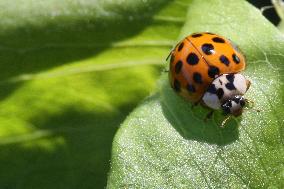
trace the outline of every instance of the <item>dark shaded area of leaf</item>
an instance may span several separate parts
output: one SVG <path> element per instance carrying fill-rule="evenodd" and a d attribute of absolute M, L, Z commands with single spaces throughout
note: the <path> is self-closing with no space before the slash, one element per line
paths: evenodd
<path fill-rule="evenodd" d="M 113 136 L 119 124 L 137 103 L 133 101 L 133 104 L 128 104 L 124 107 L 119 107 L 121 113 L 117 114 L 93 114 L 89 112 L 79 111 L 71 107 L 61 114 L 52 116 L 50 115 L 43 120 L 39 121 L 31 119 L 31 123 L 35 124 L 42 131 L 48 134 L 51 139 L 64 138 L 64 145 L 57 147 L 55 151 L 47 151 L 39 147 L 35 147 L 26 149 L 21 147 L 16 141 L 14 145 L 2 146 L 1 148 L 0 155 L 1 169 L 10 171 L 0 171 L 1 182 L 1 188 L 37 188 L 40 183 L 42 189 L 51 187 L 60 188 L 88 188 L 102 188 L 105 186 L 107 173 L 109 169 L 110 149 Z M 61 127 L 64 125 L 68 126 L 68 128 Z M 24 179 L 13 179 L 15 178 L 26 178 Z M 105 125 L 105 127 L 100 127 L 100 125 Z M 34 142 L 31 139 L 30 143 Z M 82 174 L 77 174 L 79 172 Z"/>
<path fill-rule="evenodd" d="M 0 99 L 4 98 L 20 86 L 20 82 L 8 82 L 18 75 L 35 73 L 74 61 L 84 59 L 91 56 L 95 56 L 104 51 L 112 47 L 117 42 L 131 37 L 139 33 L 146 27 L 153 24 L 152 16 L 169 3 L 169 1 L 151 1 L 143 7 L 136 7 L 132 10 L 122 6 L 109 7 L 106 11 L 112 16 L 102 15 L 95 16 L 90 13 L 86 15 L 65 16 L 53 19 L 48 17 L 43 19 L 46 22 L 39 26 L 35 24 L 28 24 L 14 28 L 9 28 L 0 33 L 0 39 L 1 43 L 0 52 L 0 67 L 1 71 L 0 78 Z"/>

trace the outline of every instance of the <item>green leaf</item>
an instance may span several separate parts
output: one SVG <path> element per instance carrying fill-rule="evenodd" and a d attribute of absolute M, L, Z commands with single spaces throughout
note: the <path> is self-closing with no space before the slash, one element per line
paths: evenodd
<path fill-rule="evenodd" d="M 0 1 L 1 16 L 0 25 L 0 72 L 0 171 L 0 188 L 26 189 L 35 188 L 69 188 L 102 188 L 106 186 L 107 174 L 109 168 L 111 145 L 114 135 L 119 125 L 130 111 L 146 96 L 153 90 L 156 79 L 160 74 L 162 65 L 184 22 L 187 7 L 180 3 L 163 0 L 134 1 L 112 0 L 99 0 L 95 1 L 83 0 L 53 0 L 45 1 L 23 0 Z"/>
<path fill-rule="evenodd" d="M 260 11 L 244 1 L 226 0 L 213 0 L 203 1 L 195 0 L 189 5 L 186 23 L 182 29 L 179 40 L 192 32 L 208 31 L 220 34 L 229 38 L 239 45 L 247 58 L 247 67 L 244 73 L 253 84 L 245 96 L 254 102 L 254 108 L 246 110 L 241 118 L 230 119 L 226 124 L 225 128 L 219 128 L 224 117 L 215 111 L 212 119 L 206 122 L 204 120 L 208 110 L 200 106 L 192 108 L 190 104 L 173 92 L 168 83 L 167 75 L 163 74 L 158 84 L 159 88 L 156 93 L 150 97 L 135 110 L 124 122 L 117 133 L 113 143 L 111 170 L 108 181 L 108 188 L 284 188 L 284 181 L 284 109 L 283 105 L 284 87 L 283 83 L 284 77 L 284 37 L 278 30 L 261 15 Z"/>
<path fill-rule="evenodd" d="M 279 30 L 283 33 L 284 31 L 284 22 L 282 21 L 281 21 L 278 26 L 277 26 Z"/>

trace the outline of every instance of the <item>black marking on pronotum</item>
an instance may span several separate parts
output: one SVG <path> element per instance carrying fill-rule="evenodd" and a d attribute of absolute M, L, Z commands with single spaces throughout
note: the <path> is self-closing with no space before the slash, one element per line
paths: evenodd
<path fill-rule="evenodd" d="M 221 99 L 222 98 L 224 94 L 224 90 L 222 88 L 218 88 L 216 93 L 219 99 Z"/>
<path fill-rule="evenodd" d="M 202 45 L 201 48 L 203 52 L 207 55 L 210 55 L 214 53 L 215 51 L 214 50 L 214 46 L 213 45 L 209 43 L 206 43 Z"/>
<path fill-rule="evenodd" d="M 233 81 L 234 83 L 234 78 L 235 78 L 234 74 L 229 74 L 227 75 L 226 76 L 227 80 L 232 83 Z"/>
<path fill-rule="evenodd" d="M 219 79 L 219 80 L 220 85 L 224 84 L 223 83 L 221 79 Z"/>
<path fill-rule="evenodd" d="M 228 83 L 225 85 L 228 90 L 235 90 L 236 88 L 233 83 L 229 82 L 231 83 Z"/>
<path fill-rule="evenodd" d="M 175 65 L 175 73 L 178 74 L 179 74 L 182 68 L 183 64 L 181 60 L 179 60 Z"/>
<path fill-rule="evenodd" d="M 198 56 L 194 53 L 190 53 L 187 57 L 187 63 L 191 65 L 195 65 L 198 64 L 199 60 Z"/>
<path fill-rule="evenodd" d="M 216 88 L 214 84 L 212 84 L 208 87 L 207 92 L 208 92 L 212 94 L 216 94 L 217 89 Z"/>

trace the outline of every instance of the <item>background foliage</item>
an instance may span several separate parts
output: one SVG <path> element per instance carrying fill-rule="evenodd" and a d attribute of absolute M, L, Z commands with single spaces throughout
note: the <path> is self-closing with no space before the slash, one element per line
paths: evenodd
<path fill-rule="evenodd" d="M 155 13 L 168 5 L 168 1 L 150 1 L 146 2 L 138 1 L 79 1 L 75 0 L 53 1 L 16 0 L 12 2 L 1 1 L 0 42 L 1 73 L 0 94 L 1 99 L 0 106 L 0 188 L 92 188 L 96 187 L 101 188 L 106 185 L 106 179 L 109 168 L 111 143 L 116 129 L 130 111 L 152 90 L 157 77 L 160 73 L 160 67 L 170 47 L 178 33 L 179 20 L 169 23 L 162 17 L 153 18 Z M 179 12 L 178 8 L 168 14 L 175 14 Z"/>

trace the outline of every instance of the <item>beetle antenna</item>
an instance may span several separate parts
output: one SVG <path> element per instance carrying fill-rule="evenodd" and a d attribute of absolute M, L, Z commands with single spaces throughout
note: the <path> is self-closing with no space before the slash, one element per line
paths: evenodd
<path fill-rule="evenodd" d="M 249 104 L 249 106 L 247 106 L 247 110 L 248 109 L 258 112 L 261 112 L 261 110 L 255 108 L 255 102 L 251 100 L 245 99 L 247 104 Z"/>

